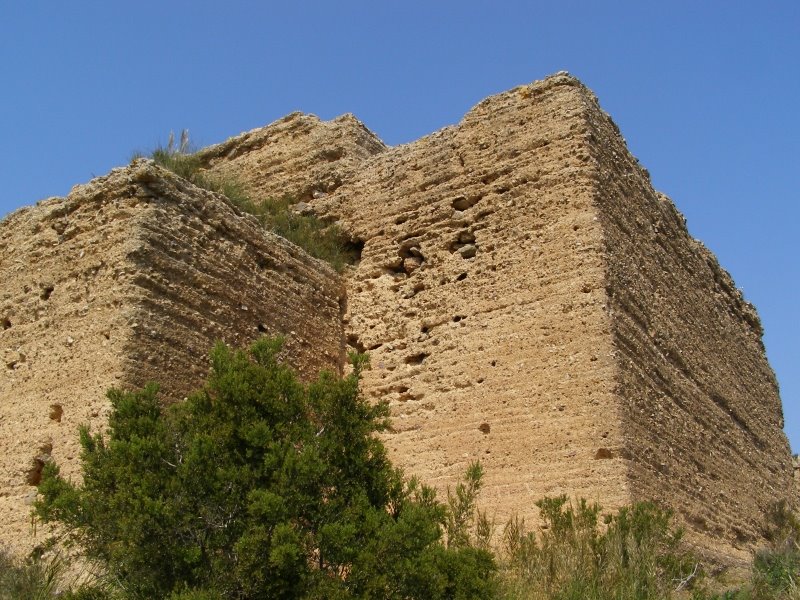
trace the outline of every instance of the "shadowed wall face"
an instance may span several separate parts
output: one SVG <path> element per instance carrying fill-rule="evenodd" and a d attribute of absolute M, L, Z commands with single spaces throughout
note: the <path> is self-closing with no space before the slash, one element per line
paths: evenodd
<path fill-rule="evenodd" d="M 629 481 L 634 499 L 655 498 L 676 510 L 688 523 L 694 540 L 712 551 L 724 547 L 748 560 L 750 546 L 762 539 L 764 513 L 778 499 L 792 497 L 792 469 L 777 383 L 763 350 L 761 323 L 753 306 L 746 302 L 730 277 L 709 250 L 689 236 L 682 217 L 668 198 L 654 191 L 646 173 L 630 155 L 609 118 L 598 110 L 590 114 L 592 153 L 598 164 L 597 205 L 604 233 L 608 267 L 606 286 L 612 318 L 614 344 L 620 369 L 619 389 L 626 446 L 631 457 Z"/>
<path fill-rule="evenodd" d="M 11 215 L 0 223 L 0 345 L 4 359 L 0 376 L 0 488 L 0 542 L 23 553 L 47 536 L 42 530 L 33 538 L 28 513 L 44 462 L 55 459 L 66 476 L 79 476 L 78 426 L 85 423 L 94 431 L 103 430 L 109 413 L 105 392 L 110 387 L 139 387 L 152 380 L 160 383 L 164 401 L 178 400 L 202 384 L 208 371 L 208 350 L 218 340 L 243 347 L 262 334 L 286 335 L 285 358 L 308 379 L 321 369 L 340 370 L 343 356 L 341 318 L 343 286 L 337 274 L 290 243 L 264 231 L 255 220 L 238 212 L 225 201 L 143 161 L 76 188 L 67 198 L 53 199 Z"/>

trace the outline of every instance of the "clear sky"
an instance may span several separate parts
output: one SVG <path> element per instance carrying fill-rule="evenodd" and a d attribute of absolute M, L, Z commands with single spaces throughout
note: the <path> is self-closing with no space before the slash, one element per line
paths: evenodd
<path fill-rule="evenodd" d="M 690 232 L 713 250 L 762 317 L 768 354 L 781 386 L 787 430 L 794 452 L 800 451 L 800 374 L 798 370 L 800 275 L 797 240 L 800 223 L 800 2 L 714 1 L 569 1 L 375 0 L 359 2 L 158 0 L 56 2 L 0 0 L 0 215 L 45 197 L 66 194 L 72 186 L 127 162 L 133 152 L 165 142 L 169 131 L 189 128 L 193 141 L 203 146 L 268 123 L 296 109 L 328 118 L 351 111 L 390 145 L 407 142 L 454 122 L 484 97 L 568 69 L 594 90 L 661 192 L 668 194 L 687 218 Z"/>

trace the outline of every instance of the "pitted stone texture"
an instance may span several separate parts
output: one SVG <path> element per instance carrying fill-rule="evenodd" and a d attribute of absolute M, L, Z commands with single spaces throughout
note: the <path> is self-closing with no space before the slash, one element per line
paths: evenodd
<path fill-rule="evenodd" d="M 763 538 L 764 513 L 776 500 L 793 498 L 791 457 L 783 426 L 782 408 L 776 380 L 765 356 L 760 320 L 753 306 L 745 301 L 728 273 L 721 268 L 713 254 L 688 234 L 684 220 L 667 197 L 654 192 L 647 173 L 628 152 L 613 122 L 600 110 L 590 110 L 588 141 L 592 158 L 597 162 L 596 205 L 604 232 L 607 269 L 606 287 L 619 372 L 618 387 L 629 465 L 629 481 L 634 498 L 655 498 L 674 509 L 688 523 L 694 541 L 708 549 L 749 558 L 749 549 Z"/>
<path fill-rule="evenodd" d="M 335 219 L 365 244 L 360 265 L 348 274 L 348 330 L 350 342 L 371 352 L 373 368 L 363 385 L 370 396 L 391 401 L 395 431 L 385 438 L 394 458 L 410 472 L 443 489 L 457 481 L 471 461 L 480 460 L 487 471 L 481 501 L 501 523 L 515 514 L 535 522 L 535 501 L 546 495 L 566 494 L 599 500 L 610 509 L 631 501 L 615 380 L 616 366 L 605 297 L 602 229 L 594 211 L 593 168 L 583 137 L 586 127 L 584 99 L 574 79 L 560 78 L 529 88 L 522 88 L 482 102 L 458 124 L 406 146 L 389 149 L 366 164 L 358 175 L 315 205 L 320 214 Z M 406 263 L 410 257 L 419 261 L 411 271 Z"/>
<path fill-rule="evenodd" d="M 322 366 L 339 367 L 343 352 L 341 320 L 351 347 L 371 353 L 373 368 L 363 381 L 366 394 L 391 402 L 395 430 L 384 438 L 397 463 L 443 490 L 456 482 L 470 462 L 480 458 L 487 471 L 482 503 L 500 523 L 514 514 L 536 522 L 535 499 L 562 493 L 599 501 L 608 509 L 643 498 L 673 507 L 689 529 L 689 539 L 722 561 L 744 559 L 759 536 L 765 509 L 776 499 L 797 499 L 775 378 L 764 356 L 759 318 L 709 252 L 690 237 L 671 201 L 657 193 L 590 91 L 565 73 L 482 101 L 460 123 L 405 146 L 388 149 L 350 115 L 326 123 L 298 113 L 203 152 L 210 174 L 241 180 L 257 198 L 293 195 L 301 209 L 338 222 L 363 249 L 361 262 L 346 272 L 347 302 L 335 274 L 288 243 L 274 238 L 223 200 L 142 162 L 74 191 L 70 197 L 16 213 L 0 224 L 0 339 L 5 359 L 0 384 L 0 431 L 9 442 L 2 464 L 2 522 L 15 524 L 0 542 L 21 539 L 31 488 L 24 483 L 51 454 L 75 472 L 74 424 L 101 426 L 107 409 L 102 393 L 111 384 L 139 383 L 168 371 L 167 396 L 179 399 L 206 371 L 195 361 L 217 337 L 240 346 L 261 331 L 288 333 L 290 361 L 309 375 Z"/>
<path fill-rule="evenodd" d="M 179 399 L 202 384 L 208 371 L 208 351 L 217 339 L 242 347 L 263 333 L 287 336 L 286 358 L 308 378 L 322 368 L 340 369 L 343 347 L 340 313 L 343 287 L 340 279 L 331 269 L 284 240 L 264 231 L 252 217 L 241 214 L 224 200 L 144 161 L 74 189 L 67 198 L 50 200 L 19 211 L 0 222 L 0 340 L 4 361 L 0 373 L 0 436 L 3 452 L 0 462 L 0 544 L 24 552 L 44 538 L 42 527 L 34 539 L 29 516 L 37 471 L 52 456 L 69 478 L 79 476 L 78 425 L 85 424 L 97 432 L 105 426 L 109 407 L 104 393 L 111 387 L 138 387 L 149 381 L 161 382 L 164 401 Z"/>
<path fill-rule="evenodd" d="M 225 142 L 205 149 L 198 154 L 211 175 L 224 178 L 229 177 L 242 183 L 254 199 L 261 199 L 290 197 L 298 201 L 308 201 L 333 191 L 356 172 L 364 160 L 383 151 L 387 146 L 352 115 L 344 115 L 326 123 L 315 116 L 293 113 L 269 125 L 231 138 Z"/>
<path fill-rule="evenodd" d="M 535 499 L 556 493 L 582 495 L 612 508 L 637 499 L 653 499 L 676 509 L 696 544 L 729 560 L 743 559 L 756 539 L 765 507 L 773 500 L 792 495 L 791 467 L 776 382 L 764 355 L 758 318 L 710 253 L 689 237 L 673 203 L 656 192 L 591 92 L 569 75 L 560 74 L 482 101 L 459 124 L 407 145 L 374 154 L 330 193 L 303 197 L 321 217 L 333 219 L 364 245 L 361 263 L 347 273 L 347 335 L 351 346 L 371 352 L 373 369 L 363 382 L 367 395 L 391 401 L 395 431 L 385 438 L 394 458 L 412 473 L 443 488 L 453 484 L 469 462 L 480 458 L 487 470 L 483 502 L 500 521 L 515 513 L 535 521 Z M 229 168 L 257 188 L 268 180 L 272 189 L 315 189 L 317 176 L 304 183 L 295 159 L 282 163 L 274 149 L 267 176 L 259 170 L 260 154 L 237 154 Z"/>

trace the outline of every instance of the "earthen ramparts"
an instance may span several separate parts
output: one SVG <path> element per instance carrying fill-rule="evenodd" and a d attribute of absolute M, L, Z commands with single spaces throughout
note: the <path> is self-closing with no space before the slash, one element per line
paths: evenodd
<path fill-rule="evenodd" d="M 4 440 L 0 466 L 0 544 L 26 550 L 43 539 L 30 528 L 30 505 L 43 463 L 54 458 L 68 477 L 78 476 L 78 425 L 88 425 L 94 432 L 104 428 L 109 407 L 105 394 L 110 387 L 137 388 L 152 380 L 159 383 L 164 402 L 179 400 L 202 385 L 208 371 L 208 351 L 217 340 L 241 347 L 263 334 L 286 336 L 285 358 L 308 379 L 322 369 L 340 370 L 344 352 L 341 318 L 345 297 L 341 279 L 332 269 L 285 240 L 265 231 L 253 217 L 242 213 L 222 197 L 203 190 L 146 161 L 139 161 L 76 189 L 66 198 L 52 199 L 14 213 L 0 223 L 0 344 L 4 359 L 0 375 L 0 439 Z"/>
<path fill-rule="evenodd" d="M 179 399 L 203 379 L 207 348 L 217 338 L 239 346 L 263 332 L 287 334 L 287 360 L 309 378 L 321 367 L 341 369 L 346 346 L 370 353 L 373 367 L 362 382 L 365 394 L 392 407 L 393 430 L 384 437 L 395 462 L 443 491 L 477 458 L 487 471 L 482 501 L 499 523 L 516 514 L 535 522 L 535 501 L 546 495 L 582 496 L 611 508 L 648 498 L 674 509 L 689 529 L 689 540 L 721 560 L 743 560 L 760 537 L 764 511 L 773 500 L 796 497 L 777 384 L 765 356 L 758 316 L 708 250 L 691 238 L 671 201 L 657 192 L 592 93 L 570 75 L 562 74 L 483 100 L 457 124 L 407 145 L 388 148 L 351 115 L 328 122 L 298 113 L 205 150 L 199 155 L 210 176 L 236 178 L 256 200 L 290 195 L 326 221 L 336 222 L 362 251 L 359 261 L 339 276 L 292 245 L 266 232 L 226 201 L 142 161 L 78 188 L 69 197 L 17 212 L 0 223 L 0 336 L 6 367 L 0 382 L 0 429 L 13 443 L 2 464 L 1 518 L 21 536 L 35 456 L 51 455 L 75 471 L 75 426 L 82 422 L 101 428 L 106 413 L 105 388 L 161 380 L 166 398 Z"/>

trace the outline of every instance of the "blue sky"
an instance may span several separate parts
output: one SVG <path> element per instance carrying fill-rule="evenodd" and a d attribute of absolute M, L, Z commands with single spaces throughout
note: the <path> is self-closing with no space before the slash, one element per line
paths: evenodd
<path fill-rule="evenodd" d="M 226 1 L 51 2 L 0 0 L 0 215 L 47 196 L 65 195 L 72 186 L 127 162 L 132 153 L 165 141 L 169 130 L 190 129 L 194 141 L 202 146 L 265 124 L 297 109 L 327 118 L 352 111 L 389 144 L 405 143 L 456 121 L 483 97 L 568 69 L 594 90 L 661 192 L 668 194 L 687 217 L 691 233 L 713 250 L 762 317 L 768 354 L 781 386 L 787 430 L 794 452 L 800 451 L 800 377 L 798 359 L 800 276 L 798 252 L 800 145 L 800 2 L 671 2 L 470 1 L 260 2 Z"/>

